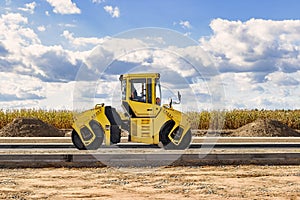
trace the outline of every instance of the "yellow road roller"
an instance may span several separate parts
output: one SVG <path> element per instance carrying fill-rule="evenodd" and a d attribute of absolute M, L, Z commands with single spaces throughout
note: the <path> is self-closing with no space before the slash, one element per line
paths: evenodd
<path fill-rule="evenodd" d="M 189 145 L 191 141 L 191 135 L 190 124 L 187 115 L 173 108 L 172 104 L 181 102 L 181 94 L 178 91 L 178 102 L 173 103 L 171 98 L 169 104 L 161 105 L 161 98 L 160 73 L 141 73 L 139 74 L 124 74 L 120 76 L 122 105 L 126 118 L 122 118 L 115 108 L 101 104 L 97 104 L 94 108 L 75 115 L 74 119 L 72 135 L 72 142 L 77 149 L 84 150 L 93 150 L 97 149 L 103 145 L 109 146 L 120 142 L 121 134 L 122 129 L 128 132 L 128 142 L 151 144 L 157 145 L 161 143 L 165 149 L 186 149 Z"/>

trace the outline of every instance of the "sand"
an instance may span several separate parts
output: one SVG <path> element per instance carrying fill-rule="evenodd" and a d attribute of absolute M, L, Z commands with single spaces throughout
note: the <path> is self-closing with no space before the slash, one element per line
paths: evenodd
<path fill-rule="evenodd" d="M 127 199 L 131 200 L 146 199 L 156 200 L 169 199 L 213 199 L 217 200 L 226 199 L 289 199 L 293 200 L 300 199 L 300 166 L 205 166 L 201 167 L 167 167 L 155 169 L 151 168 L 110 168 L 106 167 L 102 168 L 55 168 L 33 169 L 0 169 L 0 199 L 109 199 Z"/>

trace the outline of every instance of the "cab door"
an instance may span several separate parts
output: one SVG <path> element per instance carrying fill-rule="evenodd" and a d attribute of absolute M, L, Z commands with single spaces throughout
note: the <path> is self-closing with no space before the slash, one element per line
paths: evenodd
<path fill-rule="evenodd" d="M 154 124 L 155 118 L 161 110 L 160 103 L 158 106 L 156 99 L 156 91 L 155 87 L 156 79 L 152 78 L 141 78 L 137 79 L 132 79 L 128 80 L 129 87 L 127 87 L 130 92 L 130 97 L 128 101 L 128 108 L 125 110 L 129 110 L 130 116 L 130 126 L 131 142 L 140 142 L 150 144 L 154 144 Z M 124 100 L 123 103 L 124 106 Z"/>
<path fill-rule="evenodd" d="M 141 78 L 139 79 L 133 79 L 129 80 L 130 90 L 130 97 L 128 102 L 131 109 L 134 114 L 132 117 L 139 117 L 152 118 L 156 116 L 160 110 L 160 105 L 156 105 L 155 79 L 151 78 Z"/>

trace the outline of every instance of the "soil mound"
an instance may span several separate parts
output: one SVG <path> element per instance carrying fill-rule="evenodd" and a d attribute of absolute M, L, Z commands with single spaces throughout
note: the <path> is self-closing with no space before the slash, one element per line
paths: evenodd
<path fill-rule="evenodd" d="M 65 135 L 60 130 L 53 126 L 44 122 L 41 120 L 34 118 L 17 118 L 12 121 L 12 122 L 8 124 L 0 130 L 0 137 L 61 137 Z"/>
<path fill-rule="evenodd" d="M 235 130 L 231 136 L 250 137 L 300 137 L 300 133 L 277 120 L 263 119 L 257 119 L 257 120 L 251 123 L 245 125 Z"/>

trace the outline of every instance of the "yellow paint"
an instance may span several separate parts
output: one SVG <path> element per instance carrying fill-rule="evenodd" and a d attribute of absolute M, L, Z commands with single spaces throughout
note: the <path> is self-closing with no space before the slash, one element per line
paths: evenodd
<path fill-rule="evenodd" d="M 159 82 L 160 75 L 157 73 L 143 73 L 141 74 L 125 74 L 120 76 L 120 80 L 122 85 L 122 104 L 125 110 L 124 105 L 128 105 L 132 110 L 132 116 L 129 117 L 130 123 L 130 133 L 132 142 L 139 142 L 149 144 L 159 144 L 159 135 L 161 128 L 167 121 L 172 120 L 176 123 L 168 136 L 172 143 L 179 144 L 184 136 L 190 128 L 190 124 L 186 115 L 178 111 L 168 107 L 168 105 L 163 105 L 157 104 L 156 98 L 159 97 L 161 98 Z M 110 123 L 105 114 L 105 110 L 104 103 L 100 105 L 96 105 L 94 109 L 88 110 L 75 116 L 73 127 L 79 135 L 83 142 L 82 136 L 80 133 L 80 129 L 85 126 L 93 133 L 93 137 L 89 141 L 85 141 L 84 144 L 88 145 L 94 141 L 95 135 L 92 131 L 88 123 L 92 120 L 96 120 L 101 126 L 105 134 L 105 144 L 110 146 Z M 133 99 L 133 83 L 141 84 L 142 92 L 140 99 Z M 181 138 L 178 140 L 174 140 L 171 136 L 171 134 L 178 126 L 182 128 L 183 132 Z"/>

